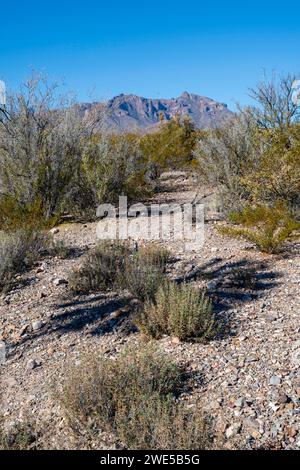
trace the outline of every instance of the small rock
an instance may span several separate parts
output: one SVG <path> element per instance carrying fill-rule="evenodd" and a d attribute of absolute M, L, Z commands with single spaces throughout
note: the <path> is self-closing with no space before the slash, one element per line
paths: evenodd
<path fill-rule="evenodd" d="M 229 439 L 234 436 L 240 433 L 241 427 L 241 423 L 235 423 L 229 427 L 226 431 L 225 434 L 226 434 L 226 438 Z"/>
<path fill-rule="evenodd" d="M 32 324 L 32 329 L 33 331 L 37 331 L 43 327 L 43 322 L 39 320 L 35 321 Z"/>
<path fill-rule="evenodd" d="M 32 370 L 39 366 L 40 364 L 34 359 L 30 359 L 27 363 L 28 364 L 26 366 L 27 370 Z"/>
<path fill-rule="evenodd" d="M 6 360 L 6 345 L 4 341 L 0 341 L 0 364 L 4 364 Z"/>
<path fill-rule="evenodd" d="M 179 344 L 181 342 L 179 338 L 177 337 L 172 337 L 171 342 L 174 344 Z"/>
<path fill-rule="evenodd" d="M 68 284 L 68 281 L 66 279 L 62 278 L 57 278 L 55 279 L 54 279 L 53 283 L 56 287 L 57 286 L 65 284 Z"/>
<path fill-rule="evenodd" d="M 281 378 L 279 376 L 275 376 L 275 375 L 271 377 L 269 383 L 269 385 L 276 386 L 281 384 Z"/>
<path fill-rule="evenodd" d="M 25 325 L 20 329 L 19 334 L 21 336 L 22 336 L 27 332 L 29 325 L 27 324 Z"/>
<path fill-rule="evenodd" d="M 215 289 L 217 287 L 218 283 L 218 281 L 216 280 L 211 280 L 213 281 L 209 281 L 207 284 L 207 289 L 212 290 L 210 289 Z"/>
<path fill-rule="evenodd" d="M 234 403 L 237 408 L 241 408 L 243 407 L 245 403 L 245 399 L 244 398 L 240 398 L 236 400 L 235 403 Z"/>
<path fill-rule="evenodd" d="M 278 395 L 277 400 L 278 403 L 283 404 L 288 403 L 290 400 L 288 396 L 286 394 L 282 392 L 281 391 Z"/>
<path fill-rule="evenodd" d="M 59 228 L 55 227 L 51 229 L 50 232 L 52 235 L 58 234 L 60 232 Z"/>

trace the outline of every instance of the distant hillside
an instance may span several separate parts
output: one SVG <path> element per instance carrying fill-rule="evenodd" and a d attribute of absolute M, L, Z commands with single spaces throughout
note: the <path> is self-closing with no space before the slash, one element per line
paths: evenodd
<path fill-rule="evenodd" d="M 145 98 L 134 95 L 126 95 L 122 94 L 113 98 L 104 104 L 98 103 L 87 103 L 81 105 L 81 109 L 85 114 L 99 106 L 104 107 L 106 116 L 107 124 L 117 130 L 135 130 L 151 128 L 159 123 L 161 115 L 165 120 L 169 120 L 176 115 L 188 115 L 192 120 L 197 128 L 212 128 L 217 127 L 225 120 L 233 116 L 233 112 L 228 109 L 226 104 L 217 102 L 209 98 L 185 92 L 177 98 L 167 99 L 157 99 Z"/>

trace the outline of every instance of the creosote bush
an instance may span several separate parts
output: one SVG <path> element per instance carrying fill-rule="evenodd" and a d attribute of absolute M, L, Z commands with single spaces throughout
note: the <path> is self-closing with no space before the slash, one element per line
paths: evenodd
<path fill-rule="evenodd" d="M 49 247 L 50 240 L 48 235 L 38 231 L 26 230 L 19 230 L 13 233 L 9 233 L 0 232 L 0 290 L 5 289 L 9 287 L 15 275 L 21 273 L 32 266 L 35 263 L 42 252 Z"/>
<path fill-rule="evenodd" d="M 241 213 L 232 213 L 230 219 L 232 223 L 241 225 L 241 227 L 231 226 L 222 226 L 218 229 L 222 234 L 245 239 L 253 243 L 260 251 L 268 253 L 277 253 L 281 250 L 285 243 L 293 234 L 293 232 L 299 229 L 300 225 L 294 218 L 285 204 L 281 202 L 278 202 L 272 206 L 266 206 L 246 207 Z"/>
<path fill-rule="evenodd" d="M 94 440 L 99 430 L 113 433 L 123 444 L 126 448 L 135 449 L 162 449 L 207 448 L 210 444 L 208 426 L 202 414 L 195 410 L 187 410 L 181 405 L 176 404 L 175 398 L 179 393 L 181 388 L 182 370 L 159 352 L 151 344 L 142 348 L 137 346 L 128 348 L 114 359 L 103 356 L 88 355 L 82 358 L 80 365 L 70 367 L 66 374 L 62 392 L 59 393 L 59 398 L 67 414 L 71 427 L 78 432 L 89 432 Z"/>
<path fill-rule="evenodd" d="M 217 330 L 217 326 L 211 302 L 205 294 L 199 292 L 193 287 L 186 284 L 178 285 L 171 282 L 166 282 L 159 288 L 154 301 L 149 301 L 145 303 L 144 308 L 136 317 L 136 324 L 142 332 L 151 337 L 158 339 L 163 335 L 168 334 L 177 337 L 181 340 L 195 340 L 193 341 L 207 340 L 213 337 Z"/>

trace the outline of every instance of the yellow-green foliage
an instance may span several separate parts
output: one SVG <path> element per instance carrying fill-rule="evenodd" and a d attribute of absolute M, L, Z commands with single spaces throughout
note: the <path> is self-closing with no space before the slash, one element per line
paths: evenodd
<path fill-rule="evenodd" d="M 243 184 L 251 194 L 252 201 L 256 202 L 267 201 L 273 202 L 278 199 L 286 201 L 290 206 L 295 207 L 300 201 L 300 124 L 280 129 L 271 129 L 260 131 L 260 139 L 265 141 L 264 150 L 257 160 L 256 165 L 248 168 L 241 180 L 241 184 Z"/>
<path fill-rule="evenodd" d="M 59 398 L 67 414 L 70 424 L 75 431 L 83 431 L 85 435 L 91 435 L 93 442 L 97 437 L 97 432 L 104 431 L 112 432 L 128 449 L 196 449 L 205 448 L 211 445 L 208 425 L 199 409 L 188 410 L 181 405 L 177 405 L 174 398 L 181 390 L 182 370 L 156 350 L 151 344 L 145 347 L 135 347 L 127 348 L 115 359 L 109 358 L 93 353 L 82 358 L 79 366 L 72 365 L 66 372 L 62 391 L 59 392 Z"/>
<path fill-rule="evenodd" d="M 190 165 L 193 160 L 192 151 L 195 143 L 196 135 L 193 124 L 188 118 L 181 119 L 174 118 L 167 122 L 162 122 L 158 131 L 145 135 L 141 140 L 141 146 L 143 154 L 154 177 L 158 177 L 163 171 L 174 169 L 183 169 Z"/>
<path fill-rule="evenodd" d="M 178 337 L 181 340 L 206 340 L 211 338 L 216 332 L 217 326 L 211 303 L 204 293 L 200 293 L 193 287 L 186 284 L 179 285 L 169 282 L 165 282 L 159 289 L 155 297 L 155 302 L 147 301 L 144 308 L 136 317 L 136 323 L 142 332 L 149 336 L 157 339 L 166 334 Z"/>
<path fill-rule="evenodd" d="M 58 219 L 57 217 L 46 218 L 44 214 L 42 202 L 39 199 L 32 204 L 23 204 L 15 198 L 11 196 L 2 196 L 0 199 L 0 230 L 36 229 L 49 228 L 55 225 Z"/>
<path fill-rule="evenodd" d="M 232 223 L 241 225 L 243 227 L 229 227 L 225 226 L 219 227 L 220 233 L 231 236 L 244 238 L 255 244 L 260 251 L 268 253 L 277 253 L 282 248 L 284 244 L 293 233 L 300 228 L 300 224 L 296 221 L 289 211 L 286 204 L 281 202 L 277 202 L 272 206 L 265 206 L 247 207 L 240 213 L 232 213 L 230 219 Z"/>

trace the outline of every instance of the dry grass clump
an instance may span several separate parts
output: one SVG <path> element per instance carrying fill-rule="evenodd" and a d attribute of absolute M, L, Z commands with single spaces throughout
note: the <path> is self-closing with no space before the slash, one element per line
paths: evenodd
<path fill-rule="evenodd" d="M 155 302 L 150 301 L 146 302 L 144 309 L 136 316 L 136 324 L 142 332 L 149 336 L 157 339 L 166 334 L 178 337 L 181 340 L 207 340 L 214 336 L 217 329 L 217 325 L 211 302 L 205 294 L 199 292 L 193 287 L 186 284 L 178 285 L 171 282 L 165 282 L 159 289 L 155 297 Z"/>
<path fill-rule="evenodd" d="M 141 246 L 140 247 L 137 253 L 138 259 L 142 260 L 143 263 L 147 263 L 160 269 L 164 270 L 167 264 L 171 258 L 171 254 L 169 250 L 160 245 L 153 243 L 155 242 L 151 242 Z"/>
<path fill-rule="evenodd" d="M 49 236 L 41 232 L 32 230 L 18 230 L 18 231 L 11 233 L 0 232 L 0 290 L 9 288 L 15 275 L 20 273 L 31 267 L 37 260 L 42 252 L 48 248 L 50 241 Z"/>
<path fill-rule="evenodd" d="M 175 397 L 180 392 L 182 372 L 177 366 L 159 352 L 151 344 L 144 347 L 136 347 L 128 348 L 115 359 L 102 356 L 89 355 L 82 358 L 81 364 L 76 366 L 72 365 L 67 372 L 62 392 L 59 396 L 73 430 L 90 434 L 92 440 L 99 439 L 99 430 L 112 433 L 122 442 L 125 447 L 132 449 L 169 449 L 200 448 L 209 446 L 208 427 L 202 415 L 193 411 L 188 411 L 181 406 L 176 404 Z"/>
<path fill-rule="evenodd" d="M 164 279 L 163 273 L 161 268 L 151 264 L 138 257 L 137 257 L 127 261 L 123 279 L 124 286 L 133 296 L 143 302 L 147 300 L 153 300 L 158 289 Z"/>
<path fill-rule="evenodd" d="M 97 245 L 95 249 L 88 254 L 81 268 L 71 274 L 69 282 L 72 290 L 76 292 L 83 292 L 96 291 L 102 288 L 106 288 L 127 289 L 134 296 L 142 301 L 153 298 L 157 290 L 163 279 L 163 273 L 166 263 L 169 258 L 168 252 L 161 248 L 154 246 L 146 246 L 135 252 L 127 243 L 118 241 L 103 241 Z"/>
<path fill-rule="evenodd" d="M 84 262 L 80 269 L 73 272 L 70 277 L 69 282 L 71 289 L 76 292 L 85 293 L 91 291 L 96 291 L 102 288 L 108 288 L 119 287 L 121 281 L 120 280 L 124 272 L 126 259 L 130 252 L 128 245 L 124 243 L 118 242 L 102 241 L 86 257 Z"/>

